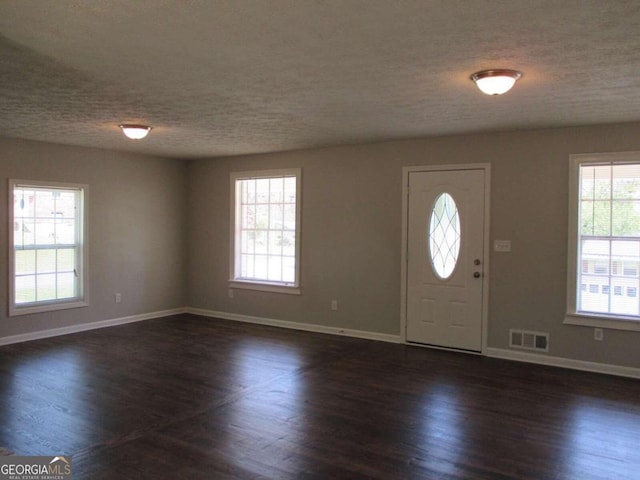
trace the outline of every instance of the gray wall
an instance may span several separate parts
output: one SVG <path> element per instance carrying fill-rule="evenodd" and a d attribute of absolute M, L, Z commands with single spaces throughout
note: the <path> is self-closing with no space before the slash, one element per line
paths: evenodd
<path fill-rule="evenodd" d="M 399 335 L 400 321 L 401 186 L 402 166 L 489 162 L 492 166 L 491 239 L 511 239 L 512 253 L 491 253 L 489 324 L 489 347 L 507 348 L 509 327 L 550 332 L 550 355 L 640 368 L 640 333 L 606 330 L 604 342 L 594 342 L 592 328 L 563 325 L 566 289 L 568 177 L 569 154 L 579 153 L 640 150 L 640 124 L 630 124 L 456 136 L 194 161 L 190 162 L 188 302 L 191 307 L 292 321 Z M 236 290 L 233 298 L 228 298 L 229 256 L 229 172 L 284 167 L 303 167 L 301 296 Z M 330 311 L 330 299 L 339 299 L 339 312 Z"/>
<path fill-rule="evenodd" d="M 640 368 L 640 333 L 605 330 L 605 342 L 594 342 L 592 328 L 563 325 L 566 283 L 568 156 L 573 153 L 640 150 L 639 123 L 629 124 L 444 137 L 239 157 L 184 161 L 0 138 L 0 258 L 7 259 L 7 178 L 89 183 L 90 187 L 90 307 L 7 318 L 7 261 L 0 262 L 0 337 L 188 306 L 218 311 L 390 334 L 399 334 L 400 303 L 401 183 L 403 166 L 485 162 L 492 163 L 491 239 L 512 239 L 512 253 L 491 254 L 489 347 L 507 348 L 509 327 L 550 332 L 550 355 Z M 303 167 L 302 218 L 302 296 L 235 289 L 234 299 L 228 298 L 229 252 L 229 172 L 284 167 Z M 339 299 L 339 312 L 330 311 L 330 299 Z M 122 304 L 114 304 L 113 294 L 118 291 L 123 294 Z"/>
<path fill-rule="evenodd" d="M 186 302 L 186 230 L 187 162 L 100 150 L 0 138 L 0 305 L 0 337 L 183 307 Z M 80 183 L 89 184 L 89 240 L 90 306 L 48 313 L 7 317 L 7 244 L 8 240 L 7 221 L 7 178 Z M 115 292 L 122 292 L 122 303 L 114 304 Z"/>

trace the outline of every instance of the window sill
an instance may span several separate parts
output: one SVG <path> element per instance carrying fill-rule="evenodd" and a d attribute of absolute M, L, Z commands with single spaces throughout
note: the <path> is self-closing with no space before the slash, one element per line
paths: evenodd
<path fill-rule="evenodd" d="M 286 294 L 296 295 L 300 295 L 302 290 L 297 286 L 289 286 L 274 284 L 237 280 L 229 280 L 229 288 L 236 289 L 244 289 Z"/>
<path fill-rule="evenodd" d="M 40 313 L 49 312 L 53 311 L 85 307 L 89 305 L 87 301 L 81 300 L 76 301 L 44 303 L 26 306 L 10 306 L 9 313 L 9 317 L 16 316 Z"/>
<path fill-rule="evenodd" d="M 603 316 L 595 314 L 579 313 L 567 313 L 563 323 L 569 325 L 575 325 L 600 328 L 620 330 L 631 331 L 640 331 L 640 318 L 628 317 L 621 317 Z"/>

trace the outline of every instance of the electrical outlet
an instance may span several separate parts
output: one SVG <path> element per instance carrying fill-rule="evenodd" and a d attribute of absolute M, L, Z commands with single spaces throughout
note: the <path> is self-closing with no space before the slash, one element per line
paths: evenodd
<path fill-rule="evenodd" d="M 228 297 L 230 298 L 234 298 L 234 290 L 232 289 L 228 289 Z"/>
<path fill-rule="evenodd" d="M 115 303 L 121 303 L 122 298 L 121 297 L 121 293 L 115 293 L 115 299 L 114 297 Z"/>
<path fill-rule="evenodd" d="M 603 329 L 599 328 L 595 328 L 594 331 L 594 340 L 599 341 L 603 341 Z"/>
<path fill-rule="evenodd" d="M 332 300 L 331 303 L 331 310 L 333 311 L 337 311 L 338 309 L 338 301 L 336 300 Z"/>

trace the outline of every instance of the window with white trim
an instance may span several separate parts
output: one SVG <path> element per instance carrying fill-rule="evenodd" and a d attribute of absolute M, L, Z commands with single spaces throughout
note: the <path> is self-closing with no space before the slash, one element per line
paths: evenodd
<path fill-rule="evenodd" d="M 88 305 L 86 281 L 87 258 L 85 243 L 86 238 L 85 203 L 89 188 L 85 185 L 9 180 L 9 294 L 9 315 L 17 315 L 84 306 Z"/>
<path fill-rule="evenodd" d="M 571 156 L 570 184 L 568 298 L 566 323 L 636 330 L 640 330 L 640 302 L 637 291 L 640 281 L 639 271 L 640 263 L 640 152 L 576 155 Z M 589 289 L 581 288 L 585 284 L 591 285 Z"/>
<path fill-rule="evenodd" d="M 301 169 L 286 169 L 251 172 L 235 172 L 231 174 L 231 210 L 232 214 L 231 263 L 231 286 L 237 288 L 248 288 L 287 293 L 299 293 L 300 239 L 300 195 Z"/>

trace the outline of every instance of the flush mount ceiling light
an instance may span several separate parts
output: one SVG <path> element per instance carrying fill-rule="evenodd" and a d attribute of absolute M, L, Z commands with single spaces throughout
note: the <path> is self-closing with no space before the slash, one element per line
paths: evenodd
<path fill-rule="evenodd" d="M 470 78 L 474 81 L 480 90 L 487 95 L 500 95 L 505 93 L 513 87 L 517 80 L 522 77 L 522 73 L 518 71 L 505 69 L 495 69 L 493 70 L 486 70 L 474 73 Z"/>
<path fill-rule="evenodd" d="M 151 129 L 151 127 L 143 125 L 127 124 L 122 124 L 118 126 L 122 129 L 125 136 L 131 139 L 137 140 L 146 137 Z"/>

